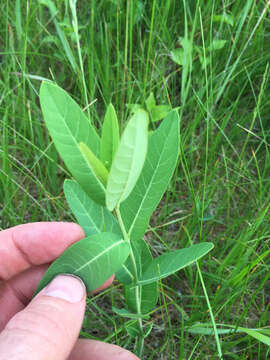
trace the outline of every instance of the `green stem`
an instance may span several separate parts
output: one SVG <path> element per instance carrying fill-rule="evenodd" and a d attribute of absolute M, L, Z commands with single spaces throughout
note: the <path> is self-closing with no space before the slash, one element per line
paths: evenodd
<path fill-rule="evenodd" d="M 133 268 L 133 272 L 135 283 L 135 285 L 137 283 L 138 279 L 138 273 L 137 266 L 133 250 L 131 245 L 130 238 L 127 232 L 122 219 L 120 210 L 119 205 L 116 208 L 116 215 L 118 219 L 120 227 L 124 237 L 124 240 L 128 242 L 130 246 L 130 257 Z M 138 347 L 137 351 L 139 357 L 142 355 L 144 343 L 142 318 L 138 318 L 139 329 L 140 328 L 141 335 L 138 340 Z M 140 285 L 136 285 L 135 288 L 135 300 L 136 302 L 137 314 L 141 314 L 141 287 Z"/>

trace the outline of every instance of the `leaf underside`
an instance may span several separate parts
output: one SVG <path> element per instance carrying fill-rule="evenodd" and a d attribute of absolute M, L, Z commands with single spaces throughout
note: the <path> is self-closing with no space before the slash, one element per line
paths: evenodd
<path fill-rule="evenodd" d="M 147 150 L 148 134 L 147 128 L 148 126 L 148 116 L 146 112 L 142 110 L 138 110 L 130 119 L 124 131 L 112 164 L 108 179 L 106 194 L 106 206 L 111 211 L 120 203 L 125 200 L 132 190 L 139 176 L 144 163 Z"/>
<path fill-rule="evenodd" d="M 107 209 L 96 203 L 85 193 L 78 183 L 74 181 L 70 180 L 65 180 L 64 185 L 64 190 L 65 196 L 69 206 L 76 218 L 79 224 L 83 229 L 86 236 L 88 236 L 103 232 L 109 232 L 117 234 L 123 236 L 119 225 L 115 217 Z"/>
<path fill-rule="evenodd" d="M 83 239 L 69 247 L 64 252 L 48 269 L 37 287 L 35 294 L 41 290 L 56 276 L 60 274 L 72 274 L 81 278 L 86 286 L 88 292 L 93 291 L 104 283 L 113 273 L 119 269 L 126 259 L 129 253 L 130 249 L 128 244 L 119 237 L 121 236 L 111 233 L 100 233 Z"/>
<path fill-rule="evenodd" d="M 113 159 L 116 152 L 118 148 L 119 142 L 119 129 L 117 116 L 114 108 L 112 104 L 109 104 L 106 112 L 102 129 L 100 155 L 101 160 L 108 170 L 110 170 Z"/>

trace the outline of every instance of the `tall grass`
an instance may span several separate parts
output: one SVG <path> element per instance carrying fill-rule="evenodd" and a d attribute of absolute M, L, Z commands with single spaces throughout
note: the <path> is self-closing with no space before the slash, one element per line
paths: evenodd
<path fill-rule="evenodd" d="M 72 12 L 68 0 L 17 1 L 1 1 L 0 64 L 0 162 L 0 220 L 2 229 L 24 222 L 48 220 L 73 220 L 62 193 L 62 184 L 67 172 L 58 156 L 44 125 L 38 101 L 39 86 L 42 78 L 53 79 L 73 95 L 99 129 L 107 104 L 113 101 L 123 125 L 128 116 L 128 104 L 143 103 L 151 91 L 159 103 L 178 107 L 181 118 L 181 145 L 178 169 L 149 227 L 147 235 L 154 255 L 161 253 L 165 248 L 180 248 L 192 242 L 213 241 L 216 249 L 199 263 L 199 268 L 192 266 L 160 284 L 160 303 L 151 316 L 155 323 L 153 332 L 146 340 L 144 359 L 216 359 L 222 353 L 224 359 L 268 359 L 269 347 L 250 336 L 237 332 L 238 327 L 257 328 L 269 326 L 269 267 L 270 131 L 269 70 L 270 44 L 269 1 L 262 0 L 218 1 L 135 0 L 119 1 L 79 1 Z M 92 299 L 84 326 L 84 334 L 89 337 L 107 340 L 134 349 L 126 333 L 128 322 L 111 313 L 111 304 L 122 304 L 121 290 L 117 285 Z M 187 329 L 198 322 L 216 324 L 215 335 L 191 334 Z M 218 324 L 233 326 L 233 331 L 220 335 Z"/>

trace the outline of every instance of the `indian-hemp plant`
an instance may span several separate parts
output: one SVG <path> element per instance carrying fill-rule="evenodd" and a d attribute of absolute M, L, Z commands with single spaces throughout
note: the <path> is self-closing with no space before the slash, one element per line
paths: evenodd
<path fill-rule="evenodd" d="M 49 283 L 58 273 L 69 273 L 79 276 L 84 282 L 89 292 L 97 288 L 115 272 L 117 281 L 123 284 L 123 292 L 125 300 L 125 309 L 112 308 L 118 315 L 131 319 L 126 328 L 130 336 L 136 338 L 136 352 L 141 357 L 145 338 L 150 333 L 152 326 L 149 320 L 149 313 L 156 305 L 158 298 L 158 281 L 198 260 L 212 249 L 213 245 L 207 242 L 197 244 L 186 248 L 164 253 L 153 259 L 149 246 L 144 237 L 151 216 L 165 192 L 176 167 L 179 150 L 180 132 L 179 116 L 176 110 L 170 111 L 157 129 L 151 132 L 148 131 L 148 113 L 141 108 L 133 112 L 120 138 L 116 112 L 111 104 L 107 108 L 100 136 L 91 122 L 78 105 L 66 92 L 56 85 L 47 81 L 42 83 L 40 91 L 40 102 L 46 125 L 58 151 L 74 179 L 64 181 L 64 192 L 67 201 L 78 222 L 85 232 L 85 238 L 68 248 L 48 269 L 38 286 L 36 293 Z"/>

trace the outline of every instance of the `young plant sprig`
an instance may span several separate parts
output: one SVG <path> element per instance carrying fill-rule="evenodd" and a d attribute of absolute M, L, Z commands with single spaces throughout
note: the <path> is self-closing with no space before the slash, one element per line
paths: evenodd
<path fill-rule="evenodd" d="M 75 180 L 65 180 L 64 191 L 67 202 L 85 233 L 86 238 L 76 243 L 66 250 L 47 270 L 36 291 L 38 292 L 51 281 L 54 276 L 61 273 L 72 273 L 82 277 L 89 292 L 99 286 L 114 273 L 123 286 L 126 305 L 124 309 L 112 308 L 118 315 L 137 320 L 137 324 L 126 327 L 129 336 L 138 338 L 136 352 L 140 357 L 143 351 L 144 339 L 151 330 L 152 324 L 145 327 L 143 321 L 156 304 L 158 297 L 158 281 L 195 262 L 210 251 L 214 245 L 207 242 L 193 245 L 188 248 L 167 252 L 154 259 L 148 245 L 143 238 L 153 212 L 158 205 L 168 185 L 177 164 L 179 145 L 179 118 L 176 110 L 170 111 L 157 129 L 149 137 L 148 130 L 148 115 L 144 110 L 140 109 L 134 113 L 128 122 L 120 139 L 116 113 L 112 105 L 108 106 L 103 125 L 101 138 L 80 108 L 66 92 L 53 83 L 43 82 L 40 91 L 40 102 L 46 125 L 58 151 Z"/>

